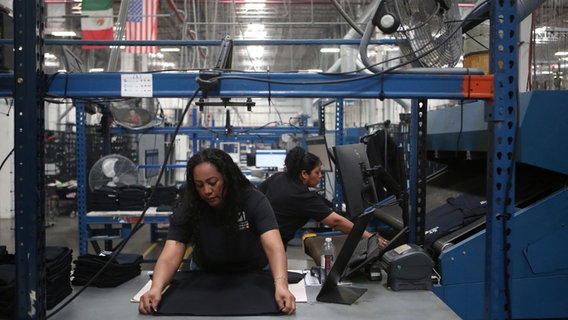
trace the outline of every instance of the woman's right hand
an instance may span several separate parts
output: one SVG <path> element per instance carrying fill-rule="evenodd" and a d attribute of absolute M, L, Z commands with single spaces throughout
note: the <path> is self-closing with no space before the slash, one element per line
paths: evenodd
<path fill-rule="evenodd" d="M 150 289 L 150 290 L 141 296 L 139 304 L 139 312 L 142 314 L 149 314 L 153 311 L 157 311 L 157 309 L 162 297 L 162 294 L 160 290 L 156 289 Z"/>

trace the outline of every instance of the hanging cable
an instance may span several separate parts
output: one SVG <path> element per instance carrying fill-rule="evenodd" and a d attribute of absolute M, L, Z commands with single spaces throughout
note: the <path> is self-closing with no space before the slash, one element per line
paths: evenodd
<path fill-rule="evenodd" d="M 106 262 L 92 278 L 78 291 L 60 306 L 48 315 L 46 318 L 49 318 L 56 314 L 68 305 L 90 286 L 111 264 L 136 232 L 143 226 L 143 219 L 155 194 L 156 189 L 160 182 L 163 176 L 170 157 L 172 153 L 176 137 L 179 132 L 181 125 L 184 121 L 179 121 L 171 138 L 169 147 L 167 148 L 163 163 L 156 181 L 151 190 L 148 201 L 147 201 L 143 210 L 137 220 L 128 236 L 118 244 Z M 180 119 L 183 119 L 186 115 L 193 101 L 201 89 L 197 88 L 194 92 L 183 111 Z"/>

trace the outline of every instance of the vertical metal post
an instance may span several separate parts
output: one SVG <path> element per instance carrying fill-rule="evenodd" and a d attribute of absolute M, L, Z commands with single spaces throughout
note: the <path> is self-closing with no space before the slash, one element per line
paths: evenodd
<path fill-rule="evenodd" d="M 488 202 L 486 236 L 485 297 L 485 319 L 508 319 L 512 318 L 510 294 L 510 262 L 508 255 L 511 246 L 508 238 L 511 234 L 511 218 L 514 212 L 515 158 L 515 151 L 518 110 L 518 67 L 517 50 L 518 26 L 516 1 L 491 1 L 490 48 L 490 73 L 494 74 L 494 101 L 485 103 L 485 119 L 488 123 L 489 135 L 487 158 L 487 194 Z"/>
<path fill-rule="evenodd" d="M 336 131 L 335 135 L 336 145 L 342 145 L 345 143 L 344 138 L 344 104 L 342 98 L 336 99 L 335 118 L 335 127 Z M 341 204 L 343 200 L 343 196 L 342 189 L 340 181 L 341 178 L 337 171 L 335 173 L 335 195 L 334 195 L 336 210 L 341 213 Z"/>
<path fill-rule="evenodd" d="M 318 99 L 318 134 L 322 136 L 325 136 L 325 108 L 322 102 L 322 99 Z M 326 175 L 324 174 L 321 179 L 320 182 L 320 186 L 322 186 L 325 190 L 326 184 Z"/>
<path fill-rule="evenodd" d="M 45 246 L 45 206 L 44 131 L 44 109 L 41 83 L 43 60 L 42 44 L 43 38 L 42 1 L 34 1 L 14 0 L 13 4 L 14 14 L 14 73 L 15 85 L 14 96 L 15 114 L 14 118 L 15 166 L 15 241 L 17 289 L 16 298 L 17 304 L 16 319 L 45 319 L 46 309 Z"/>
<path fill-rule="evenodd" d="M 86 144 L 85 109 L 83 103 L 76 103 L 76 144 L 77 178 L 77 211 L 79 235 L 79 254 L 82 255 L 87 254 L 88 250 L 88 228 L 86 215 L 87 213 L 87 208 L 86 204 L 87 200 L 86 194 L 87 190 L 86 159 Z"/>
<path fill-rule="evenodd" d="M 318 104 L 318 116 L 319 126 L 318 131 L 319 135 L 325 135 L 326 130 L 325 129 L 325 108 L 323 104 L 321 99 L 319 99 Z"/>
<path fill-rule="evenodd" d="M 426 151 L 427 117 L 427 99 L 412 100 L 410 143 L 410 206 L 409 229 L 409 243 L 414 243 L 420 245 L 424 243 L 425 220 L 426 202 L 426 160 L 427 162 Z"/>
<path fill-rule="evenodd" d="M 193 133 L 192 136 L 192 148 L 193 154 L 196 154 L 198 151 L 198 138 L 196 133 Z M 192 111 L 192 126 L 195 128 L 199 127 L 198 126 L 198 109 L 196 108 L 195 107 Z M 180 119 L 181 122 L 184 119 Z"/>

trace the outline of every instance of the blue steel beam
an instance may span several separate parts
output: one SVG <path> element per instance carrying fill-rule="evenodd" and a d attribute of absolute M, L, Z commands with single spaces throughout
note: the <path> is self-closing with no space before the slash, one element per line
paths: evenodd
<path fill-rule="evenodd" d="M 381 75 L 281 73 L 254 73 L 224 72 L 214 79 L 218 80 L 218 89 L 209 91 L 207 96 L 227 98 L 244 97 L 269 97 L 306 98 L 367 98 L 372 99 L 401 98 L 462 99 L 493 99 L 493 77 L 473 74 L 476 70 L 464 69 L 426 69 L 431 73 L 389 73 Z M 121 78 L 128 73 L 72 73 L 68 74 L 54 74 L 46 77 L 47 95 L 59 97 L 82 98 L 98 98 L 121 97 Z M 152 97 L 189 97 L 200 87 L 196 80 L 199 76 L 198 72 L 158 72 L 152 74 Z M 0 96 L 12 96 L 10 88 L 0 86 Z M 5 81 L 12 75 L 0 75 L 0 84 Z"/>
<path fill-rule="evenodd" d="M 225 127 L 181 127 L 179 130 L 179 134 L 197 134 L 200 138 L 207 137 L 214 138 L 216 137 L 223 138 L 223 141 L 228 141 L 232 139 L 255 139 L 255 137 L 275 137 L 279 138 L 281 134 L 298 133 L 304 134 L 313 133 L 318 133 L 318 128 L 314 127 L 292 127 L 288 126 L 284 127 L 265 127 L 261 128 L 249 127 L 233 127 L 231 134 L 225 134 Z M 175 127 L 159 127 L 142 130 L 132 130 L 117 127 L 111 129 L 111 134 L 134 134 L 138 133 L 149 134 L 171 134 L 175 131 Z"/>
<path fill-rule="evenodd" d="M 509 241 L 512 231 L 511 224 L 511 218 L 515 211 L 514 187 L 515 183 L 515 152 L 518 110 L 518 80 L 517 71 L 519 67 L 517 63 L 518 45 L 518 31 L 517 6 L 516 1 L 491 1 L 490 17 L 494 17 L 490 26 L 490 73 L 494 74 L 495 100 L 486 103 L 485 114 L 485 119 L 488 123 L 489 136 L 487 158 L 487 195 L 488 205 L 487 209 L 485 277 L 485 319 L 512 319 L 510 264 L 511 245 Z"/>
<path fill-rule="evenodd" d="M 15 52 L 14 57 L 14 75 L 12 81 L 14 100 L 14 159 L 15 237 L 16 275 L 16 301 L 17 307 L 13 315 L 15 319 L 44 319 L 46 312 L 45 235 L 45 185 L 44 162 L 44 109 L 41 87 L 41 79 L 43 60 L 42 42 L 43 36 L 43 26 L 41 17 L 43 1 L 13 1 L 14 17 Z"/>
<path fill-rule="evenodd" d="M 45 39 L 45 45 L 74 45 L 79 46 L 83 45 L 120 46 L 200 46 L 220 46 L 223 40 L 154 40 L 150 41 L 132 40 L 83 40 L 61 39 Z M 300 45 L 304 46 L 323 45 L 360 45 L 360 39 L 276 39 L 254 40 L 245 40 L 233 39 L 233 46 L 272 45 Z M 394 39 L 373 39 L 369 43 L 374 44 L 393 45 L 397 43 Z M 10 43 L 9 40 L 5 43 Z"/>

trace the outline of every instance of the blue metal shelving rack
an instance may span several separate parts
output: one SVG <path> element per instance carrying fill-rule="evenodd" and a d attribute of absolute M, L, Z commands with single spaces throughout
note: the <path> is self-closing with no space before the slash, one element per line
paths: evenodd
<path fill-rule="evenodd" d="M 491 66 L 494 76 L 482 76 L 443 70 L 436 74 L 395 73 L 377 76 L 298 74 L 270 74 L 270 80 L 275 81 L 269 88 L 264 82 L 268 75 L 260 73 L 248 74 L 231 73 L 222 75 L 218 92 L 210 97 L 315 97 L 372 99 L 408 98 L 423 102 L 427 99 L 483 99 L 487 101 L 486 116 L 491 132 L 488 165 L 489 206 L 487 232 L 486 301 L 486 318 L 506 319 L 508 310 L 507 294 L 508 282 L 506 270 L 507 262 L 501 252 L 506 249 L 507 236 L 512 230 L 506 223 L 514 209 L 510 206 L 514 202 L 511 187 L 514 181 L 514 170 L 512 157 L 515 140 L 517 105 L 517 55 L 516 42 L 517 36 L 516 1 L 491 1 Z M 18 319 L 45 318 L 45 275 L 42 262 L 45 240 L 43 197 L 43 158 L 35 156 L 43 151 L 43 101 L 38 95 L 46 92 L 53 95 L 72 97 L 120 97 L 120 73 L 86 74 L 62 74 L 50 76 L 48 87 L 46 77 L 41 78 L 41 53 L 42 11 L 41 1 L 37 1 L 31 6 L 23 1 L 14 1 L 15 25 L 15 70 L 13 75 L 0 74 L 0 96 L 14 96 L 17 114 L 15 118 L 16 198 L 16 254 L 18 261 Z M 154 97 L 187 97 L 197 89 L 196 74 L 186 73 L 153 73 Z M 84 118 L 84 112 L 78 107 L 78 125 Z M 410 168 L 418 171 L 419 162 L 416 158 Z M 342 125 L 342 120 L 338 116 L 336 125 Z M 426 134 L 424 125 L 420 134 Z M 410 214 L 417 214 L 415 207 Z M 380 98 L 377 88 L 381 88 Z M 338 112 L 343 112 L 338 104 Z"/>

